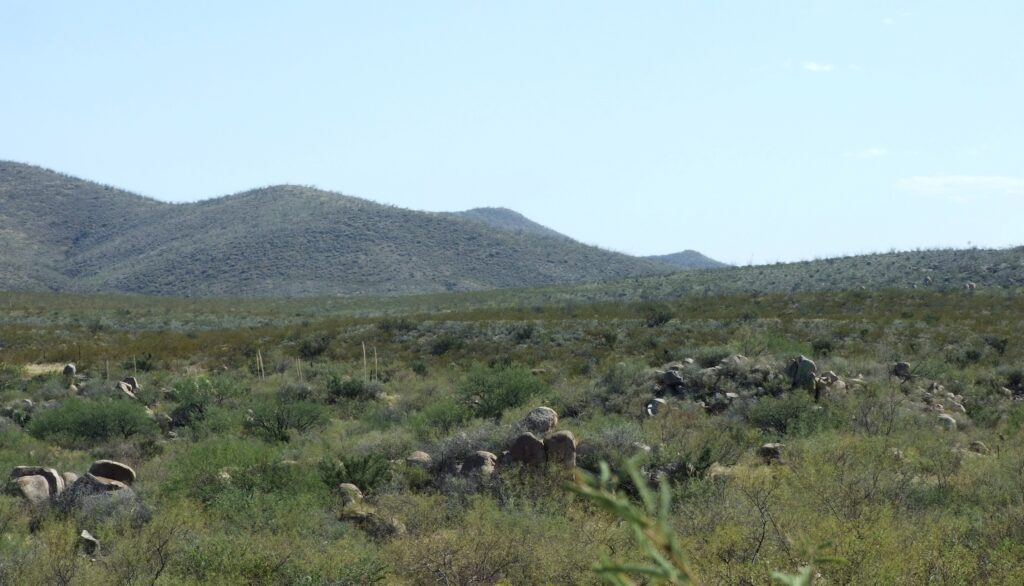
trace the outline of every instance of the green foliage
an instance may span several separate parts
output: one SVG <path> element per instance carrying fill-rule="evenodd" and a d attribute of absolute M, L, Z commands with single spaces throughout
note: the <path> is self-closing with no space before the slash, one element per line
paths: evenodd
<path fill-rule="evenodd" d="M 329 397 L 334 401 L 343 399 L 366 400 L 374 399 L 380 394 L 381 390 L 380 385 L 377 383 L 354 378 L 336 373 L 332 373 L 327 380 L 326 386 Z"/>
<path fill-rule="evenodd" d="M 283 402 L 279 400 L 263 400 L 255 405 L 250 416 L 246 422 L 246 428 L 255 435 L 267 441 L 286 442 L 290 440 L 294 434 L 300 434 L 326 422 L 327 416 L 325 410 L 319 405 L 308 401 L 288 402 Z"/>
<path fill-rule="evenodd" d="M 764 397 L 746 411 L 746 419 L 752 425 L 760 429 L 783 435 L 793 431 L 801 421 L 808 420 L 814 406 L 813 396 L 809 393 L 800 391 L 795 391 L 779 397 Z"/>
<path fill-rule="evenodd" d="M 629 576 L 637 576 L 657 584 L 695 584 L 701 582 L 682 549 L 678 536 L 671 526 L 671 493 L 667 482 L 663 480 L 657 493 L 648 488 L 635 462 L 627 461 L 625 467 L 633 486 L 637 489 L 641 507 L 635 504 L 627 498 L 615 492 L 616 481 L 606 463 L 601 463 L 599 477 L 582 472 L 577 472 L 577 481 L 569 488 L 574 492 L 594 501 L 597 505 L 616 516 L 628 525 L 637 544 L 645 556 L 647 563 L 616 562 L 606 561 L 594 568 L 595 572 L 611 585 L 624 586 L 635 584 Z"/>
<path fill-rule="evenodd" d="M 391 479 L 391 471 L 390 462 L 383 456 L 371 453 L 365 456 L 355 456 L 321 460 L 318 465 L 318 471 L 323 482 L 333 490 L 343 483 L 350 483 L 355 485 L 365 492 L 371 493 L 380 487 Z"/>
<path fill-rule="evenodd" d="M 330 346 L 333 337 L 324 333 L 319 335 L 311 336 L 304 338 L 299 342 L 298 349 L 298 353 L 300 357 L 306 360 L 312 360 L 324 354 Z"/>
<path fill-rule="evenodd" d="M 92 445 L 115 439 L 125 439 L 135 436 L 154 435 L 158 427 L 147 415 L 143 407 L 137 403 L 124 400 L 94 400 L 71 399 L 63 402 L 60 406 L 43 411 L 34 417 L 29 425 L 29 431 L 33 436 L 57 443 L 64 446 L 73 447 L 81 444 Z"/>
<path fill-rule="evenodd" d="M 517 365 L 500 365 L 492 367 L 477 364 L 470 368 L 460 386 L 460 393 L 475 417 L 499 419 L 505 410 L 522 405 L 527 399 L 539 395 L 547 389 L 545 383 L 532 374 L 528 368 Z"/>

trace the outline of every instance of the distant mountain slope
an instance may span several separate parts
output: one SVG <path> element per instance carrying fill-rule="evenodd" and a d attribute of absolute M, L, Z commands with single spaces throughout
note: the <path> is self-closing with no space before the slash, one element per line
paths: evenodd
<path fill-rule="evenodd" d="M 664 262 L 684 268 L 691 269 L 725 268 L 731 265 L 717 261 L 706 256 L 695 250 L 686 250 L 681 252 L 664 255 L 648 256 L 643 258 Z"/>
<path fill-rule="evenodd" d="M 534 231 L 495 230 L 485 223 L 451 215 L 407 210 L 307 187 L 275 186 L 190 204 L 168 204 L 28 165 L 3 163 L 0 170 L 0 242 L 5 250 L 0 266 L 0 290 L 61 290 L 83 292 L 124 292 L 183 296 L 216 295 L 249 296 L 411 293 L 591 282 L 670 272 L 664 264 L 587 246 L 561 236 L 539 235 Z"/>
<path fill-rule="evenodd" d="M 459 212 L 452 212 L 453 215 L 501 229 L 511 231 L 566 239 L 570 239 L 569 237 L 533 221 L 519 213 L 503 207 L 481 207 Z"/>

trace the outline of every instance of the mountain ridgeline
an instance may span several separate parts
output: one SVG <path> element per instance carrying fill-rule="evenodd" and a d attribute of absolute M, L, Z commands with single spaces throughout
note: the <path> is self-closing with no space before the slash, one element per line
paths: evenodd
<path fill-rule="evenodd" d="M 309 187 L 287 185 L 268 187 L 194 203 L 172 204 L 29 165 L 0 161 L 0 290 L 132 293 L 175 296 L 284 296 L 421 293 L 459 290 L 464 291 L 608 281 L 677 271 L 684 267 L 657 259 L 634 257 L 582 244 L 504 208 L 482 208 L 456 213 L 436 213 L 403 209 Z"/>

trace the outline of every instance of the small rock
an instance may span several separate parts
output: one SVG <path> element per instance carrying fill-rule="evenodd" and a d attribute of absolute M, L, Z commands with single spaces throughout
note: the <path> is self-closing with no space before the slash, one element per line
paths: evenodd
<path fill-rule="evenodd" d="M 816 365 L 813 361 L 802 355 L 790 362 L 786 370 L 786 373 L 790 380 L 793 388 L 805 388 L 810 390 L 814 390 L 815 373 L 817 372 Z"/>
<path fill-rule="evenodd" d="M 669 370 L 658 373 L 658 382 L 667 388 L 674 389 L 683 385 L 684 381 L 678 370 Z"/>
<path fill-rule="evenodd" d="M 69 487 L 77 481 L 79 477 L 76 473 L 72 472 L 63 472 L 61 475 L 64 481 L 65 487 Z"/>
<path fill-rule="evenodd" d="M 115 389 L 118 390 L 126 396 L 133 399 L 138 399 L 134 391 L 131 386 L 127 383 L 123 382 L 119 382 L 115 385 Z"/>
<path fill-rule="evenodd" d="M 74 377 L 77 371 L 75 363 L 69 363 L 64 366 L 62 373 L 64 377 L 69 379 Z"/>
<path fill-rule="evenodd" d="M 892 374 L 897 377 L 905 381 L 910 380 L 913 376 L 911 372 L 911 365 L 906 362 L 896 362 L 892 368 Z"/>
<path fill-rule="evenodd" d="M 79 537 L 79 542 L 85 554 L 90 556 L 98 554 L 100 544 L 99 540 L 94 537 L 88 530 L 82 530 Z"/>
<path fill-rule="evenodd" d="M 979 440 L 973 440 L 969 445 L 969 450 L 975 453 L 985 455 L 989 454 L 989 449 L 985 443 Z"/>
<path fill-rule="evenodd" d="M 645 403 L 643 413 L 648 417 L 655 417 L 661 410 L 667 406 L 666 400 L 661 398 L 653 398 Z"/>

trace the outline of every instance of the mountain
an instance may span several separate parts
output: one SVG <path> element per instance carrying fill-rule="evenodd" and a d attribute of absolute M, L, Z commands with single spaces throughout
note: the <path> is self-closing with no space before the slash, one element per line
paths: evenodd
<path fill-rule="evenodd" d="M 570 240 L 569 237 L 531 220 L 519 213 L 503 207 L 481 207 L 459 212 L 453 212 L 452 215 L 500 229 L 508 231 L 552 237 Z"/>
<path fill-rule="evenodd" d="M 117 292 L 185 296 L 277 296 L 406 293 L 486 289 L 604 281 L 672 272 L 672 266 L 584 245 L 540 226 L 507 209 L 471 210 L 462 214 L 443 214 L 402 209 L 314 188 L 290 185 L 273 186 L 194 203 L 170 204 L 33 166 L 0 161 L 0 244 L 4 251 L 0 265 L 0 290 L 95 292 Z"/>
<path fill-rule="evenodd" d="M 664 255 L 651 256 L 643 257 L 648 259 L 668 263 L 686 269 L 704 269 L 725 268 L 731 265 L 717 261 L 706 256 L 695 250 L 685 250 L 685 251 Z"/>

